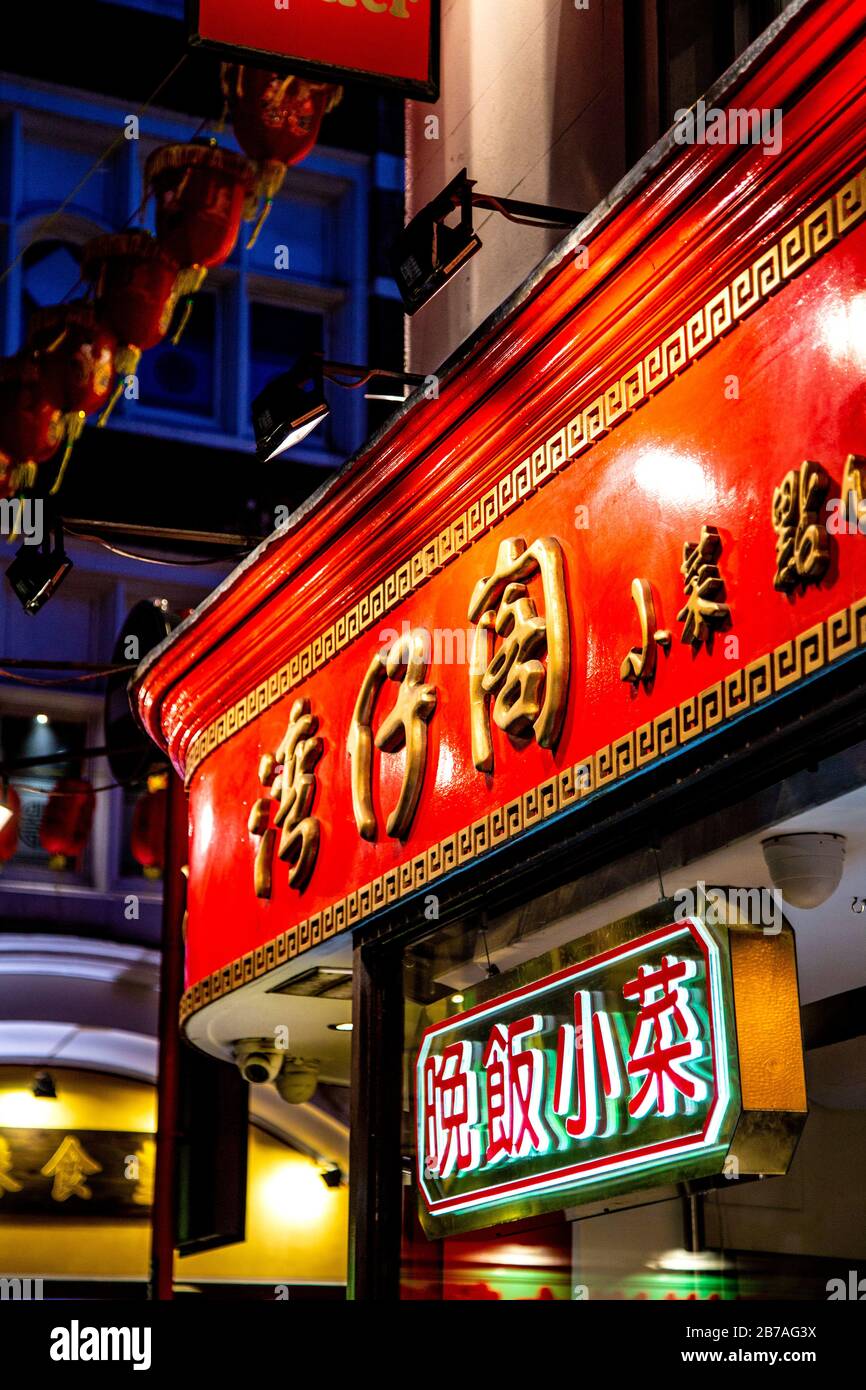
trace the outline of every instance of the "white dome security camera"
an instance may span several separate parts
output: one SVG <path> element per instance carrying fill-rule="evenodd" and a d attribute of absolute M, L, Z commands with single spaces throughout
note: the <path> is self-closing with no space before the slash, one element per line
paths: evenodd
<path fill-rule="evenodd" d="M 845 836 L 829 833 L 804 832 L 774 835 L 762 841 L 764 857 L 774 885 L 781 893 L 786 903 L 798 908 L 815 908 L 824 903 L 838 887 L 842 877 L 846 840 Z"/>
<path fill-rule="evenodd" d="M 253 1084 L 265 1084 L 275 1080 L 280 1070 L 285 1054 L 275 1048 L 272 1040 L 260 1038 L 239 1040 L 234 1047 L 235 1060 L 244 1080 Z"/>

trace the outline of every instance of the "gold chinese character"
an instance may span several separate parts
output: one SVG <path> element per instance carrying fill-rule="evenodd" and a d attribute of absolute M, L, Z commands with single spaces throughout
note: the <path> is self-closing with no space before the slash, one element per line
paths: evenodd
<path fill-rule="evenodd" d="M 730 620 L 730 609 L 722 600 L 725 595 L 725 585 L 716 562 L 721 552 L 722 542 L 716 527 L 704 525 L 698 543 L 688 542 L 684 544 L 681 569 L 687 601 L 677 616 L 677 621 L 685 624 L 681 640 L 696 646 L 711 639 L 713 631 L 726 627 Z"/>
<path fill-rule="evenodd" d="M 101 1166 L 89 1157 L 77 1138 L 70 1136 L 66 1136 L 53 1156 L 41 1169 L 41 1173 L 48 1178 L 53 1175 L 52 1198 L 59 1202 L 66 1201 L 72 1194 L 84 1199 L 91 1199 L 92 1193 L 84 1180 L 86 1176 L 102 1171 Z"/>
<path fill-rule="evenodd" d="M 670 631 L 655 628 L 656 618 L 651 584 L 647 579 L 636 578 L 632 580 L 631 593 L 638 611 L 641 631 L 641 645 L 630 649 L 621 665 L 621 679 L 637 686 L 642 682 L 648 690 L 654 679 L 657 657 L 657 647 L 661 646 L 667 653 L 671 643 Z"/>
<path fill-rule="evenodd" d="M 254 802 L 247 827 L 260 841 L 256 856 L 254 876 L 256 896 L 270 898 L 272 886 L 272 861 L 277 828 L 281 832 L 277 853 L 280 860 L 290 862 L 289 884 L 300 891 L 308 884 L 315 863 L 319 841 L 319 821 L 310 815 L 317 785 L 314 769 L 323 751 L 322 739 L 315 736 L 318 725 L 318 719 L 311 715 L 309 701 L 297 698 L 292 705 L 287 730 L 275 753 L 263 755 L 259 765 L 259 780 L 271 794 Z M 270 824 L 270 812 L 273 801 L 278 802 L 273 829 Z"/>
<path fill-rule="evenodd" d="M 409 832 L 420 795 L 427 755 L 427 725 L 436 707 L 437 695 L 435 687 L 424 683 L 430 643 L 429 634 L 421 628 L 404 633 L 375 655 L 367 671 L 355 705 L 347 743 L 351 764 L 353 811 L 360 836 L 368 840 L 376 840 L 377 824 L 372 802 L 373 744 L 381 751 L 392 753 L 405 747 L 406 753 L 401 792 L 396 806 L 387 818 L 386 829 L 388 836 L 404 840 Z M 395 705 L 373 738 L 372 719 L 378 694 L 386 679 L 400 682 Z"/>
<path fill-rule="evenodd" d="M 775 588 L 787 592 L 811 582 L 818 583 L 829 565 L 829 539 L 826 527 L 819 522 L 819 513 L 829 488 L 829 479 L 821 466 L 807 460 L 799 470 L 791 470 L 774 491 L 772 505 L 773 526 L 777 534 Z"/>
<path fill-rule="evenodd" d="M 569 675 L 570 651 L 563 562 L 560 546 L 554 538 L 539 538 L 528 548 L 523 537 L 502 540 L 493 573 L 477 582 L 469 607 L 469 618 L 476 623 L 470 669 L 470 712 L 473 764 L 479 771 L 492 772 L 494 762 L 490 726 L 490 699 L 494 695 L 493 718 L 498 728 L 513 736 L 533 735 L 541 748 L 554 748 L 562 727 Z M 545 615 L 539 614 L 526 582 L 540 572 L 545 606 Z M 496 635 L 503 640 L 491 655 Z M 546 652 L 547 666 L 540 659 Z"/>
<path fill-rule="evenodd" d="M 22 1190 L 22 1185 L 11 1176 L 13 1161 L 11 1150 L 8 1140 L 0 1135 L 0 1197 L 3 1196 L 4 1191 L 15 1192 Z"/>

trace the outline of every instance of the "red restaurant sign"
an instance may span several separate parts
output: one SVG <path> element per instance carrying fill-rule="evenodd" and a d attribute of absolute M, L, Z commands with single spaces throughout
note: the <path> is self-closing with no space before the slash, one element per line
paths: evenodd
<path fill-rule="evenodd" d="M 240 61 L 333 80 L 363 80 L 379 82 L 416 99 L 438 99 L 438 56 L 439 0 L 190 0 L 191 42 L 204 44 Z"/>
<path fill-rule="evenodd" d="M 866 646 L 866 125 L 862 50 L 847 45 L 851 13 L 840 0 L 800 27 L 736 92 L 738 105 L 785 108 L 785 159 L 755 147 L 671 147 L 642 185 L 577 233 L 512 309 L 485 331 L 460 363 L 343 470 L 314 507 L 262 546 L 137 675 L 142 718 L 188 778 L 191 818 L 186 1015 L 398 903 L 432 924 L 457 875 L 493 854 L 514 853 L 538 830 L 599 814 L 611 790 L 702 756 L 712 763 L 715 735 L 772 704 L 781 713 L 790 694 L 841 669 Z"/>

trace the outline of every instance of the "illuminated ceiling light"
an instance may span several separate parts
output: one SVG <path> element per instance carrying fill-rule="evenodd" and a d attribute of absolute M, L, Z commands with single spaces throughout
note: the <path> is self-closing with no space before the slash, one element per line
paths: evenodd
<path fill-rule="evenodd" d="M 32 1087 L 32 1093 L 35 1098 L 44 1098 L 57 1099 L 57 1094 L 53 1078 L 49 1072 L 45 1071 L 40 1071 L 35 1074 Z"/>
<path fill-rule="evenodd" d="M 464 1001 L 464 995 L 461 993 L 457 993 L 451 996 L 451 1002 L 456 1005 L 461 1005 Z"/>
<path fill-rule="evenodd" d="M 735 1262 L 720 1251 L 709 1250 L 691 1251 L 682 1248 L 667 1251 L 647 1261 L 647 1268 L 655 1271 L 678 1272 L 686 1273 L 695 1272 L 712 1272 L 736 1267 Z"/>
<path fill-rule="evenodd" d="M 41 725 L 46 725 L 49 721 L 49 716 L 45 713 L 38 713 L 35 717 L 36 722 Z"/>
<path fill-rule="evenodd" d="M 432 299 L 483 245 L 473 227 L 472 208 L 479 207 L 499 212 L 509 220 L 520 224 L 544 228 L 572 228 L 583 220 L 584 213 L 475 192 L 475 181 L 468 179 L 465 167 L 435 198 L 415 215 L 398 238 L 392 256 L 392 270 L 407 314 L 412 315 Z M 449 226 L 446 219 L 459 208 L 460 218 L 456 225 Z"/>
<path fill-rule="evenodd" d="M 258 458 L 263 462 L 272 461 L 300 442 L 328 416 L 329 409 L 324 392 L 324 379 L 347 389 L 356 389 L 375 381 L 398 381 L 403 385 L 422 385 L 426 379 L 420 375 L 388 369 L 327 361 L 317 355 L 301 360 L 292 368 L 273 379 L 253 401 L 252 412 Z M 367 398 L 400 402 L 405 399 L 405 392 L 378 391 L 367 393 Z"/>
<path fill-rule="evenodd" d="M 353 1025 L 351 1021 L 346 1022 L 341 1022 L 327 1025 L 329 1029 L 333 1031 L 350 1033 L 353 1029 Z"/>
<path fill-rule="evenodd" d="M 53 548 L 50 535 L 47 531 L 40 548 L 24 542 L 7 569 L 6 577 L 25 611 L 33 615 L 40 610 L 61 584 L 73 566 L 64 549 L 62 521 L 58 520 L 55 526 Z"/>

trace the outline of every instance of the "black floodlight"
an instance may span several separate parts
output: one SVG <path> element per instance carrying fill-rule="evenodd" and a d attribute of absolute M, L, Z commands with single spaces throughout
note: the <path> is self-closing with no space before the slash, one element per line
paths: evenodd
<path fill-rule="evenodd" d="M 389 369 L 331 361 L 315 356 L 301 361 L 293 368 L 273 379 L 253 402 L 252 411 L 258 457 L 264 462 L 271 461 L 298 443 L 328 416 L 329 409 L 324 392 L 324 379 L 347 389 L 354 389 L 382 381 L 397 381 L 404 385 L 422 385 L 426 380 L 425 376 Z M 403 402 L 406 393 L 379 388 L 365 393 L 367 399 Z"/>
<path fill-rule="evenodd" d="M 474 192 L 475 182 L 467 178 L 467 170 L 463 169 L 449 184 L 407 224 L 397 241 L 392 256 L 393 273 L 407 314 L 413 315 L 437 293 L 483 245 L 473 226 L 472 210 L 475 206 L 491 209 L 520 224 L 545 228 L 569 228 L 577 225 L 585 215 L 580 212 Z M 453 226 L 445 220 L 458 209 L 460 213 L 459 221 Z"/>
<path fill-rule="evenodd" d="M 323 390 L 323 364 L 320 358 L 312 358 L 273 379 L 252 403 L 252 412 L 258 457 L 264 462 L 272 460 L 299 442 L 317 426 L 329 413 Z"/>
<path fill-rule="evenodd" d="M 35 614 L 40 610 L 57 589 L 73 566 L 73 562 L 66 554 L 64 549 L 62 520 L 55 523 L 53 545 L 50 532 L 47 530 L 40 547 L 24 543 L 6 570 L 6 576 L 26 613 Z"/>

